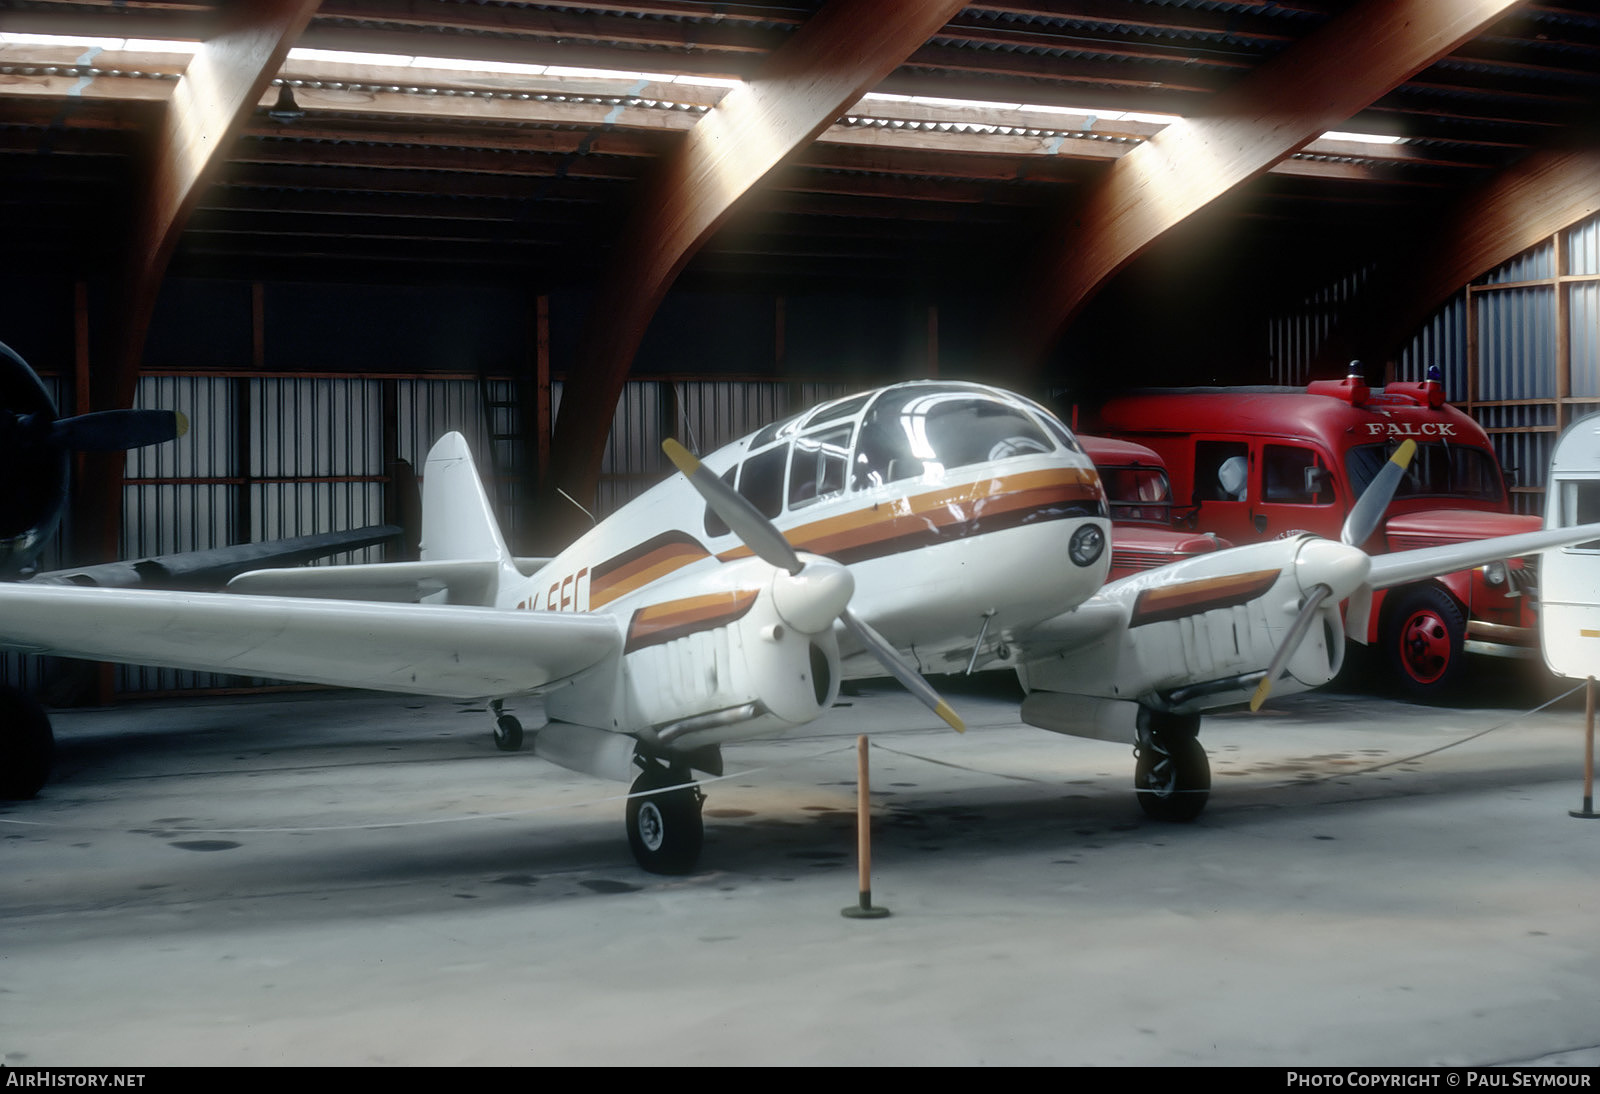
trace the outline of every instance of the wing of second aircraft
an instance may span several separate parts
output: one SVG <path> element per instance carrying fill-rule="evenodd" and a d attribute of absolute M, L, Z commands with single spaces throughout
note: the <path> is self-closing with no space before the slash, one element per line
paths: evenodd
<path fill-rule="evenodd" d="M 376 603 L 258 596 L 0 585 L 0 648 L 342 686 L 459 698 L 505 696 L 534 691 L 582 672 L 620 651 L 623 639 L 614 617 L 581 613 L 519 612 L 477 607 Z"/>

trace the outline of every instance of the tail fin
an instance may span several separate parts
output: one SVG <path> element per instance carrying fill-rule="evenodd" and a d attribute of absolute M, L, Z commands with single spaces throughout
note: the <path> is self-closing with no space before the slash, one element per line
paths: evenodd
<path fill-rule="evenodd" d="M 422 560 L 493 560 L 509 563 L 510 555 L 502 536 L 492 507 L 464 437 L 459 432 L 450 432 L 435 443 L 427 458 L 423 483 L 423 511 L 420 556 Z"/>

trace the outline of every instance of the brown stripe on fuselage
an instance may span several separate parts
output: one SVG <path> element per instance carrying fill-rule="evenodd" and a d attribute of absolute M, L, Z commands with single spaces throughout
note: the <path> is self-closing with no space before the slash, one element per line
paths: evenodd
<path fill-rule="evenodd" d="M 1131 615 L 1129 627 L 1170 620 L 1245 603 L 1266 592 L 1281 575 L 1282 570 L 1266 570 L 1241 574 L 1202 579 L 1170 586 L 1146 589 L 1137 596 Z"/>
<path fill-rule="evenodd" d="M 1081 469 L 1053 469 L 973 482 L 909 497 L 879 502 L 871 506 L 789 529 L 785 535 L 797 549 L 818 553 L 847 564 L 1020 525 L 1078 516 L 1103 515 L 1103 492 L 1096 473 Z M 741 546 L 717 555 L 724 562 L 751 556 L 749 549 Z"/>
<path fill-rule="evenodd" d="M 709 594 L 658 603 L 635 610 L 630 620 L 624 651 L 628 653 L 704 630 L 726 625 L 744 616 L 754 604 L 759 594 L 759 590 L 737 590 L 730 592 Z"/>
<path fill-rule="evenodd" d="M 651 539 L 592 568 L 590 576 L 589 607 L 597 608 L 665 576 L 682 567 L 711 556 L 702 544 L 681 532 L 669 532 Z"/>

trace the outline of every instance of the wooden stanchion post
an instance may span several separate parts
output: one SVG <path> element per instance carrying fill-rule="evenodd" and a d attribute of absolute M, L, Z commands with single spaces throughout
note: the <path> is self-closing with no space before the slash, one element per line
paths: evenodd
<path fill-rule="evenodd" d="M 843 908 L 841 914 L 849 918 L 882 918 L 890 915 L 889 909 L 871 904 L 871 865 L 870 832 L 871 823 L 868 752 L 868 737 L 862 734 L 857 741 L 858 791 L 857 819 L 858 837 L 858 882 L 859 896 L 857 904 Z"/>
<path fill-rule="evenodd" d="M 1595 711 L 1595 678 L 1591 676 L 1586 679 L 1586 724 L 1583 805 L 1581 810 L 1568 811 L 1570 816 L 1594 820 L 1598 815 L 1593 810 L 1594 753 Z"/>

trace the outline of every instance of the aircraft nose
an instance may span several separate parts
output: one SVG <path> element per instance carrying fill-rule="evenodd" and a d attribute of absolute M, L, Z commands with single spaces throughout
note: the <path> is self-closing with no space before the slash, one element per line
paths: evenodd
<path fill-rule="evenodd" d="M 1302 546 L 1295 559 L 1295 577 L 1302 591 L 1308 594 L 1319 585 L 1326 585 L 1331 589 L 1334 600 L 1342 600 L 1351 595 L 1367 579 L 1371 564 L 1370 557 L 1359 548 L 1324 539 L 1309 539 Z"/>
<path fill-rule="evenodd" d="M 778 613 L 793 629 L 806 634 L 817 634 L 827 630 L 846 609 L 854 590 L 854 578 L 845 566 L 828 559 L 808 558 L 797 575 L 780 571 L 774 575 L 773 602 Z"/>

